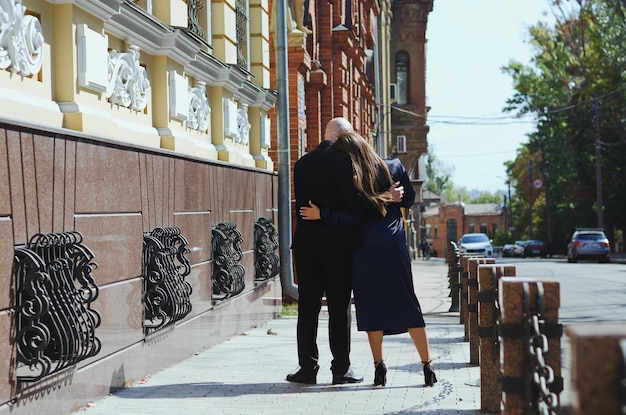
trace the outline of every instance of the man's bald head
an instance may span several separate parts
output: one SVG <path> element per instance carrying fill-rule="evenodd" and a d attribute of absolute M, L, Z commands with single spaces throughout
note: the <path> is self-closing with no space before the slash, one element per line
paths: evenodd
<path fill-rule="evenodd" d="M 330 120 L 326 127 L 324 137 L 325 140 L 336 141 L 340 135 L 354 131 L 352 124 L 346 119 L 342 117 L 337 117 Z"/>

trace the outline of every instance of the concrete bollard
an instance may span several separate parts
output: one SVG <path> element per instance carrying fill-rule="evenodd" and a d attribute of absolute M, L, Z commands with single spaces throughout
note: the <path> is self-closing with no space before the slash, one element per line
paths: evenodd
<path fill-rule="evenodd" d="M 460 273 L 461 291 L 460 298 L 461 296 L 460 307 L 460 324 L 464 324 L 465 333 L 464 334 L 464 341 L 469 341 L 469 329 L 467 321 L 468 321 L 468 283 L 469 267 L 468 262 L 470 258 L 484 258 L 484 256 L 462 254 L 460 257 L 460 262 L 461 268 Z"/>
<path fill-rule="evenodd" d="M 449 312 L 460 312 L 460 292 L 461 288 L 460 283 L 460 261 L 458 249 L 455 243 L 451 241 L 449 246 L 448 255 L 448 272 L 451 303 L 449 310 Z"/>
<path fill-rule="evenodd" d="M 600 323 L 574 325 L 567 327 L 566 332 L 570 339 L 571 351 L 571 385 L 570 404 L 573 415 L 621 415 L 626 413 L 624 390 L 626 389 L 626 357 L 619 342 L 626 341 L 626 323 Z"/>
<path fill-rule="evenodd" d="M 560 287 L 557 281 L 539 281 L 527 278 L 503 277 L 499 281 L 499 302 L 502 308 L 500 329 L 501 345 L 501 363 L 502 395 L 501 414 L 506 415 L 523 415 L 529 413 L 549 413 L 539 411 L 537 407 L 546 403 L 539 397 L 548 396 L 551 401 L 551 410 L 558 410 L 559 402 L 559 394 L 562 390 L 561 363 L 561 340 L 562 328 L 558 321 L 558 311 L 560 303 Z M 544 381 L 545 388 L 539 389 L 535 380 L 546 380 L 537 374 L 553 372 L 553 381 Z M 541 373 L 536 370 L 539 359 L 532 356 L 531 349 L 541 356 L 541 361 L 546 363 Z M 541 335 L 535 336 L 532 329 L 534 325 L 529 323 L 540 321 L 537 325 L 541 330 Z M 544 345 L 545 351 L 536 351 L 538 344 Z M 529 339 L 529 332 L 533 335 Z"/>
<path fill-rule="evenodd" d="M 468 308 L 467 329 L 470 346 L 470 364 L 479 365 L 479 347 L 478 324 L 478 303 L 477 299 L 478 287 L 478 270 L 479 266 L 487 264 L 495 264 L 495 259 L 491 258 L 470 258 L 468 261 Z"/>
<path fill-rule="evenodd" d="M 515 266 L 479 265 L 478 270 L 478 320 L 480 368 L 480 378 L 481 412 L 492 413 L 499 413 L 502 394 L 502 388 L 500 380 L 500 343 L 497 330 L 497 322 L 500 318 L 500 308 L 498 300 L 498 280 L 504 276 L 516 276 Z"/>
<path fill-rule="evenodd" d="M 467 313 L 467 285 L 468 265 L 467 263 L 470 256 L 466 254 L 462 254 L 459 259 L 460 265 L 459 277 L 460 281 L 460 315 L 459 324 L 465 324 L 465 317 Z M 468 333 L 465 333 L 466 339 L 465 337 L 464 341 L 468 341 Z"/>

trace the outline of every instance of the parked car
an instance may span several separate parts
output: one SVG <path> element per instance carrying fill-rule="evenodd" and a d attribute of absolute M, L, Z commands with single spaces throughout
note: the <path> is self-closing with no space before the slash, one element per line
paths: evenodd
<path fill-rule="evenodd" d="M 501 252 L 502 257 L 511 257 L 513 256 L 513 252 L 514 244 L 505 244 L 502 249 Z"/>
<path fill-rule="evenodd" d="M 522 258 L 531 257 L 537 257 L 546 258 L 547 255 L 545 246 L 543 242 L 539 240 L 527 240 L 522 251 Z"/>
<path fill-rule="evenodd" d="M 578 229 L 573 233 L 567 248 L 567 261 L 570 263 L 575 263 L 580 259 L 595 259 L 599 262 L 610 262 L 610 243 L 603 230 L 599 229 Z"/>
<path fill-rule="evenodd" d="M 520 257 L 522 256 L 524 247 L 526 243 L 526 241 L 522 240 L 517 240 L 519 241 L 515 241 L 514 248 L 513 246 L 512 256 L 516 257 Z"/>
<path fill-rule="evenodd" d="M 464 234 L 458 242 L 458 246 L 459 254 L 465 254 L 463 253 L 482 255 L 486 257 L 493 257 L 493 249 L 492 242 L 485 233 L 468 233 Z"/>

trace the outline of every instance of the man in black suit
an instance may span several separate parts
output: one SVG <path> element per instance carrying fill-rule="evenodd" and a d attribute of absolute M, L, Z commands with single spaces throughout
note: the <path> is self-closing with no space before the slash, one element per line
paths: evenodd
<path fill-rule="evenodd" d="M 351 227 L 343 228 L 331 226 L 317 221 L 304 221 L 298 216 L 292 246 L 294 257 L 299 291 L 297 334 L 298 357 L 300 370 L 286 376 L 288 381 L 315 385 L 317 378 L 319 353 L 317 344 L 318 318 L 325 292 L 329 316 L 329 340 L 332 356 L 331 369 L 334 384 L 355 383 L 362 382 L 363 377 L 354 373 L 350 366 L 351 296 L 351 253 L 355 229 Z M 340 118 L 331 119 L 325 130 L 324 139 L 317 148 L 301 157 L 294 165 L 294 186 L 297 212 L 310 201 L 322 206 L 346 211 L 358 209 L 358 194 L 353 186 L 351 161 L 347 154 L 333 148 L 334 142 L 342 133 L 354 130 L 348 119 Z"/>

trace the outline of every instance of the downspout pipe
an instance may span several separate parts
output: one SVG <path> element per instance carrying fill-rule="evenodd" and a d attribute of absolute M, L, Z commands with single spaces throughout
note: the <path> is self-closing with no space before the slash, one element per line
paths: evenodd
<path fill-rule="evenodd" d="M 276 16 L 275 22 L 276 62 L 276 84 L 278 95 L 277 101 L 278 185 L 278 216 L 279 238 L 280 276 L 283 294 L 298 300 L 298 288 L 294 281 L 292 265 L 291 240 L 292 229 L 291 214 L 291 184 L 290 141 L 289 136 L 290 128 L 289 124 L 288 75 L 287 65 L 288 61 L 286 15 L 286 0 L 276 0 L 275 8 Z"/>
<path fill-rule="evenodd" d="M 385 152 L 382 129 L 383 117 L 382 113 L 385 108 L 380 104 L 382 103 L 381 88 L 384 83 L 382 79 L 382 73 L 380 67 L 380 56 L 379 51 L 380 33 L 382 25 L 380 24 L 381 16 L 377 16 L 375 23 L 376 27 L 375 34 L 376 32 L 376 38 L 374 48 L 374 64 L 375 98 L 377 107 L 376 122 L 376 146 L 375 144 L 376 151 L 381 158 L 385 158 Z"/>

